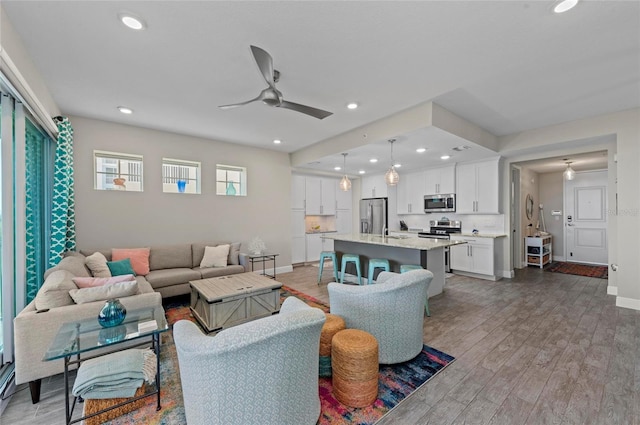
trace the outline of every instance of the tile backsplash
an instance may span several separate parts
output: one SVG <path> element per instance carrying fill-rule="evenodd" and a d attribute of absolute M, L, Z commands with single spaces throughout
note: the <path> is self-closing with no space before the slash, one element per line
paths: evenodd
<path fill-rule="evenodd" d="M 443 213 L 441 214 L 432 213 L 421 215 L 398 215 L 398 219 L 403 219 L 409 228 L 416 228 L 429 229 L 431 220 L 440 220 L 446 217 L 451 221 L 458 220 L 462 222 L 462 232 L 469 233 L 476 229 L 483 233 L 500 234 L 505 234 L 505 214 L 480 215 L 454 214 Z M 400 226 L 399 221 L 395 223 L 390 223 L 390 229 L 395 230 L 399 230 Z"/>
<path fill-rule="evenodd" d="M 330 216 L 305 216 L 305 232 L 308 233 L 331 232 L 336 231 L 335 215 Z"/>

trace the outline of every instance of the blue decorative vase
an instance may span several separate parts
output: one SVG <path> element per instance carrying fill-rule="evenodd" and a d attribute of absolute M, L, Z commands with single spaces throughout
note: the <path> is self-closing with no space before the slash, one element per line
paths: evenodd
<path fill-rule="evenodd" d="M 184 180 L 177 180 L 177 188 L 179 193 L 184 193 L 186 189 L 186 181 Z"/>
<path fill-rule="evenodd" d="M 236 194 L 236 190 L 234 185 L 232 182 L 228 182 L 228 184 L 226 190 L 226 195 L 235 196 Z"/>
<path fill-rule="evenodd" d="M 119 326 L 111 327 L 100 330 L 98 336 L 98 341 L 100 345 L 107 345 L 124 340 L 126 336 L 126 325 L 120 325 Z"/>
<path fill-rule="evenodd" d="M 126 316 L 126 308 L 122 305 L 118 299 L 109 299 L 105 304 L 101 310 L 98 316 L 98 321 L 101 326 L 105 328 L 113 327 L 121 324 L 124 320 Z"/>

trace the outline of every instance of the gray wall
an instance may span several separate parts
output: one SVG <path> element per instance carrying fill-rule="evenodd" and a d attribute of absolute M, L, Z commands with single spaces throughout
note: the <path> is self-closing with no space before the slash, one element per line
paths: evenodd
<path fill-rule="evenodd" d="M 563 196 L 563 186 L 564 184 L 562 171 L 557 173 L 545 173 L 539 175 L 539 186 L 540 202 L 544 207 L 544 216 L 547 232 L 553 236 L 553 244 L 552 246 L 554 259 L 564 260 L 564 225 Z M 552 209 L 562 211 L 562 216 L 551 216 Z"/>
<path fill-rule="evenodd" d="M 74 130 L 74 165 L 75 173 L 77 241 L 79 248 L 139 247 L 153 245 L 205 241 L 239 241 L 243 243 L 240 251 L 247 252 L 247 243 L 257 235 L 264 241 L 268 249 L 279 254 L 278 266 L 290 265 L 291 240 L 290 227 L 290 165 L 288 154 L 266 150 L 72 116 L 70 120 Z M 144 155 L 144 192 L 98 191 L 93 189 L 93 150 L 101 150 Z M 201 161 L 201 195 L 162 193 L 161 162 L 163 157 L 197 161 Z M 215 191 L 215 167 L 217 163 L 247 167 L 248 189 L 246 197 L 216 196 Z"/>

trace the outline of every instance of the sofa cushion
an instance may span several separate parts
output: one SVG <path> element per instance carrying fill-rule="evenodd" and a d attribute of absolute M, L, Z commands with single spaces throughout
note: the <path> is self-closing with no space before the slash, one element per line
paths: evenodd
<path fill-rule="evenodd" d="M 105 278 L 112 276 L 111 272 L 107 264 L 108 260 L 101 252 L 95 252 L 85 258 L 85 263 L 87 267 L 91 270 L 91 274 L 95 277 Z"/>
<path fill-rule="evenodd" d="M 177 245 L 153 246 L 150 250 L 150 270 L 154 270 L 180 268 L 192 268 L 192 263 L 191 244 L 181 244 Z"/>
<path fill-rule="evenodd" d="M 73 274 L 66 270 L 57 270 L 50 273 L 35 297 L 35 306 L 37 310 L 56 308 L 73 304 L 73 301 L 68 292 L 77 288 L 73 280 Z"/>
<path fill-rule="evenodd" d="M 223 245 L 219 245 L 214 247 L 210 246 L 205 247 L 205 252 L 202 260 L 200 264 L 200 268 L 217 267 L 227 267 L 228 255 L 230 245 L 225 244 Z"/>
<path fill-rule="evenodd" d="M 193 262 L 191 267 L 200 267 L 201 262 L 203 258 L 206 246 L 216 246 L 224 244 L 229 244 L 226 242 L 219 242 L 217 243 L 196 243 L 192 244 Z M 239 265 L 239 254 L 241 243 L 239 242 L 229 243 L 230 246 L 228 257 L 227 264 L 232 265 Z"/>
<path fill-rule="evenodd" d="M 103 286 L 87 288 L 73 289 L 69 291 L 69 294 L 76 304 L 80 304 L 98 301 L 131 296 L 138 294 L 138 284 L 136 280 L 125 282 L 121 282 Z"/>
<path fill-rule="evenodd" d="M 203 279 L 216 277 L 234 274 L 242 273 L 246 272 L 245 271 L 244 267 L 240 265 L 229 265 L 225 267 L 203 268 L 194 268 L 193 270 L 197 271 L 201 274 Z"/>
<path fill-rule="evenodd" d="M 156 288 L 174 285 L 183 283 L 187 283 L 192 280 L 197 280 L 202 278 L 200 272 L 193 270 L 190 268 L 174 268 L 170 269 L 151 270 L 145 277 L 150 284 L 154 288 Z"/>
<path fill-rule="evenodd" d="M 136 275 L 146 275 L 150 271 L 149 266 L 149 262 L 150 248 L 136 248 L 134 249 L 112 249 L 112 261 L 117 261 L 129 258 L 134 271 L 135 271 Z"/>
<path fill-rule="evenodd" d="M 74 276 L 83 277 L 91 277 L 90 271 L 85 265 L 85 259 L 83 255 L 82 257 L 76 256 L 70 256 L 62 259 L 56 266 L 49 269 L 44 273 L 44 279 L 46 280 L 50 274 L 56 271 L 61 270 L 65 270 L 69 272 Z"/>
<path fill-rule="evenodd" d="M 135 280 L 134 274 L 127 274 L 125 275 L 115 276 L 106 278 L 86 277 L 75 277 L 72 279 L 75 284 L 78 288 L 85 288 L 101 286 L 117 283 L 130 281 Z"/>

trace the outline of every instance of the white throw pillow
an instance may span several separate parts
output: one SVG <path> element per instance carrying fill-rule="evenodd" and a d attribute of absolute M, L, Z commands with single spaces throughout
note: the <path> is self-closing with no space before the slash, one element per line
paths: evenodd
<path fill-rule="evenodd" d="M 227 266 L 227 262 L 230 246 L 231 245 L 226 244 L 224 245 L 219 245 L 214 247 L 206 246 L 203 258 L 200 265 L 201 268 L 219 267 L 223 267 Z"/>
<path fill-rule="evenodd" d="M 91 255 L 85 258 L 85 265 L 91 270 L 93 277 L 111 277 L 112 275 L 107 265 L 107 259 L 101 252 L 96 252 Z"/>
<path fill-rule="evenodd" d="M 76 304 L 79 304 L 116 298 L 126 297 L 138 294 L 138 284 L 136 280 L 128 282 L 123 282 L 102 286 L 69 290 L 69 294 Z"/>

